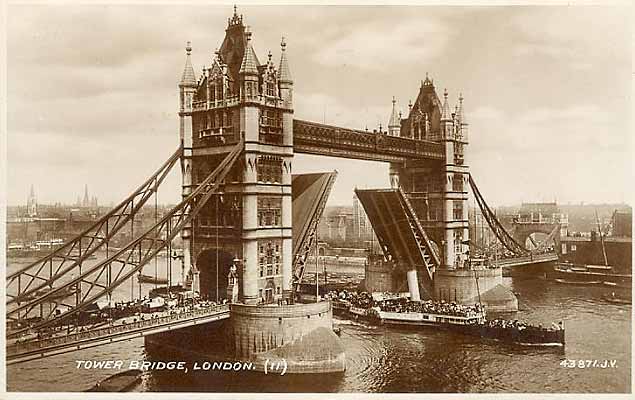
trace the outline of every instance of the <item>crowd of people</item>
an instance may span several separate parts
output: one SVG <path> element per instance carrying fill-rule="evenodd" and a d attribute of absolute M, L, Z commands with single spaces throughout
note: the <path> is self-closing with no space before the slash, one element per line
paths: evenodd
<path fill-rule="evenodd" d="M 367 309 L 373 307 L 374 303 L 373 297 L 370 293 L 366 292 L 360 292 L 345 290 L 338 291 L 331 291 L 326 294 L 327 299 L 336 300 L 348 302 L 352 307 L 362 308 Z"/>
<path fill-rule="evenodd" d="M 76 318 L 69 321 L 64 320 L 55 325 L 40 329 L 36 332 L 28 332 L 14 342 L 19 343 L 25 341 L 36 339 L 38 340 L 75 332 L 84 332 L 94 327 L 104 326 L 123 325 L 170 315 L 175 315 L 200 309 L 212 307 L 226 303 L 227 299 L 219 303 L 200 297 L 187 299 L 177 296 L 171 301 L 166 301 L 161 307 L 147 307 L 151 298 L 147 296 L 141 299 L 130 301 L 115 302 L 101 307 L 96 303 L 79 313 Z M 21 325 L 16 325 L 16 328 L 33 325 L 42 322 L 42 318 L 31 318 L 27 324 L 24 320 Z"/>
<path fill-rule="evenodd" d="M 355 292 L 343 290 L 341 291 L 331 291 L 326 296 L 332 300 L 348 302 L 353 307 L 368 309 L 373 307 L 377 307 L 383 311 L 392 312 L 413 312 L 437 314 L 453 316 L 468 317 L 476 317 L 482 314 L 483 310 L 481 304 L 467 305 L 462 305 L 454 302 L 436 301 L 429 300 L 416 302 L 400 295 L 387 293 L 376 295 L 375 298 L 369 292 Z"/>
<path fill-rule="evenodd" d="M 564 328 L 561 321 L 559 324 L 552 323 L 551 328 L 545 328 L 541 324 L 536 327 L 517 320 L 494 319 L 492 320 L 488 320 L 484 323 L 489 327 L 496 328 L 502 328 L 506 329 L 513 328 L 517 329 L 519 331 L 530 328 L 532 329 L 547 330 L 563 330 Z"/>
<path fill-rule="evenodd" d="M 402 298 L 400 299 L 389 299 L 380 301 L 376 304 L 382 311 L 395 312 L 413 312 L 464 317 L 468 318 L 480 316 L 483 310 L 480 304 L 468 305 L 463 305 L 452 302 L 447 302 L 443 301 L 437 302 L 429 300 L 428 301 L 414 302 Z"/>

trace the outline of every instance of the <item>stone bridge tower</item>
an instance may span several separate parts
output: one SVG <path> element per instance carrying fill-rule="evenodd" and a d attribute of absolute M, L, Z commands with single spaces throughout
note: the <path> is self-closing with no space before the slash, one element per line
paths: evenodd
<path fill-rule="evenodd" d="M 401 187 L 412 203 L 423 227 L 437 245 L 442 261 L 442 268 L 448 270 L 462 268 L 467 258 L 469 234 L 468 219 L 468 179 L 469 169 L 465 162 L 464 153 L 468 136 L 468 126 L 463 108 L 463 97 L 459 96 L 459 101 L 453 112 L 450 109 L 447 90 L 444 93 L 443 104 L 438 97 L 432 80 L 426 74 L 426 79 L 422 82 L 418 96 L 414 104 L 409 104 L 408 118 L 399 119 L 399 136 L 409 138 L 439 142 L 444 144 L 445 160 L 440 162 L 430 160 L 401 163 L 392 163 L 390 167 L 390 179 L 392 187 Z M 395 126 L 396 113 L 393 105 L 389 126 Z M 391 131 L 393 135 L 397 132 Z"/>
<path fill-rule="evenodd" d="M 282 39 L 280 61 L 275 65 L 270 51 L 264 63 L 260 62 L 254 50 L 251 33 L 243 23 L 243 18 L 234 12 L 228 23 L 224 40 L 208 67 L 203 68 L 201 76 L 196 80 L 190 59 L 191 49 L 188 44 L 185 70 L 179 86 L 181 97 L 181 139 L 184 143 L 186 155 L 183 162 L 183 196 L 188 195 L 193 187 L 206 178 L 240 140 L 244 139 L 244 154 L 226 178 L 222 193 L 213 197 L 188 229 L 183 230 L 184 262 L 196 289 L 204 296 L 221 299 L 226 297 L 228 277 L 232 264 L 238 264 L 239 299 L 246 304 L 269 303 L 291 296 L 292 245 L 291 174 L 293 151 L 293 84 L 286 54 L 286 42 Z M 196 284 L 196 274 L 200 272 L 200 285 Z"/>

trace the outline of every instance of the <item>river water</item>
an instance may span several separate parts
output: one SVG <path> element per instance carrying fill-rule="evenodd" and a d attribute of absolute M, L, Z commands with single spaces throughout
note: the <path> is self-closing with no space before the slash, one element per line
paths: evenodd
<path fill-rule="evenodd" d="M 345 373 L 331 376 L 286 376 L 245 374 L 225 371 L 154 371 L 146 373 L 135 391 L 244 392 L 407 392 L 433 393 L 438 392 L 463 393 L 469 392 L 522 393 L 623 393 L 631 391 L 631 305 L 617 305 L 601 300 L 606 288 L 562 285 L 536 278 L 513 278 L 504 278 L 504 283 L 517 293 L 521 310 L 514 318 L 537 324 L 563 320 L 566 328 L 566 345 L 565 350 L 518 347 L 435 330 L 403 331 L 390 328 L 369 326 L 335 318 L 335 325 L 341 327 L 341 339 L 347 351 L 347 369 Z M 76 360 L 143 360 L 147 358 L 142 338 L 7 367 L 7 391 L 82 391 L 115 372 L 111 370 L 76 369 Z M 616 361 L 616 368 L 573 368 L 561 365 L 562 360 Z M 120 289 L 121 296 L 131 290 Z M 153 272 L 152 266 L 145 273 Z"/>

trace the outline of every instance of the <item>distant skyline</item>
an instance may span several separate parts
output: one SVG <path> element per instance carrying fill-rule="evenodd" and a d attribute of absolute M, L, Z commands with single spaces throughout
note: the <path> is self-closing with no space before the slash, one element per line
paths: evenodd
<path fill-rule="evenodd" d="M 237 6 L 253 33 L 253 45 L 261 62 L 270 50 L 278 61 L 280 37 L 284 34 L 294 86 L 295 118 L 360 129 L 387 126 L 393 95 L 405 115 L 428 71 L 440 96 L 447 87 L 453 105 L 462 91 L 471 133 L 465 159 L 488 204 L 496 206 L 556 200 L 560 203 L 632 203 L 631 52 L 630 9 L 614 6 L 524 7 Z M 178 137 L 178 83 L 185 60 L 185 41 L 192 41 L 192 58 L 197 76 L 222 42 L 227 19 L 232 13 L 232 6 L 9 4 L 7 29 L 8 205 L 24 205 L 33 184 L 40 204 L 75 203 L 86 182 L 102 204 L 119 203 L 176 149 Z M 294 173 L 336 170 L 340 171 L 328 205 L 351 205 L 354 187 L 389 187 L 387 164 L 299 155 L 294 159 Z M 161 203 L 177 203 L 180 197 L 180 175 L 177 167 L 158 198 Z"/>

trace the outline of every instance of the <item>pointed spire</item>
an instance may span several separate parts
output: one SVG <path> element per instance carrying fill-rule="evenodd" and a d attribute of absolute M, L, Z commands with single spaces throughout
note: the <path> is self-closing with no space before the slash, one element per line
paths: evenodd
<path fill-rule="evenodd" d="M 394 96 L 393 95 L 392 102 L 392 109 L 390 119 L 388 125 L 389 130 L 392 128 L 400 127 L 400 118 L 397 112 L 396 107 L 396 101 Z"/>
<path fill-rule="evenodd" d="M 425 81 L 424 81 L 422 86 L 431 86 L 433 85 L 433 81 L 429 78 L 428 72 L 426 72 L 426 76 Z"/>
<path fill-rule="evenodd" d="M 452 118 L 448 101 L 448 94 L 447 89 L 444 89 L 444 101 L 442 107 L 441 121 L 450 121 L 453 119 Z"/>
<path fill-rule="evenodd" d="M 258 68 L 259 64 L 253 48 L 251 44 L 251 37 L 252 33 L 246 30 L 245 34 L 246 36 L 246 41 L 245 48 L 239 73 L 245 75 L 258 75 Z"/>
<path fill-rule="evenodd" d="M 31 198 L 35 197 L 34 188 L 33 184 L 31 184 L 30 192 L 30 196 Z"/>
<path fill-rule="evenodd" d="M 467 124 L 467 119 L 466 119 L 464 110 L 463 105 L 463 101 L 464 99 L 461 92 L 459 95 L 459 101 L 457 113 L 457 117 L 461 124 Z"/>
<path fill-rule="evenodd" d="M 239 16 L 237 12 L 237 7 L 238 6 L 234 5 L 234 12 L 232 17 L 230 18 L 228 18 L 228 26 L 237 25 L 242 24 L 243 18 L 242 14 Z"/>
<path fill-rule="evenodd" d="M 190 54 L 192 49 L 191 44 L 188 40 L 186 47 L 186 61 L 184 69 L 179 86 L 182 87 L 197 87 L 197 82 L 193 67 L 192 66 Z"/>
<path fill-rule="evenodd" d="M 286 54 L 286 44 L 285 39 L 286 38 L 282 37 L 281 44 L 281 54 L 280 65 L 278 69 L 278 81 L 286 83 L 293 83 L 292 77 L 290 71 Z"/>

